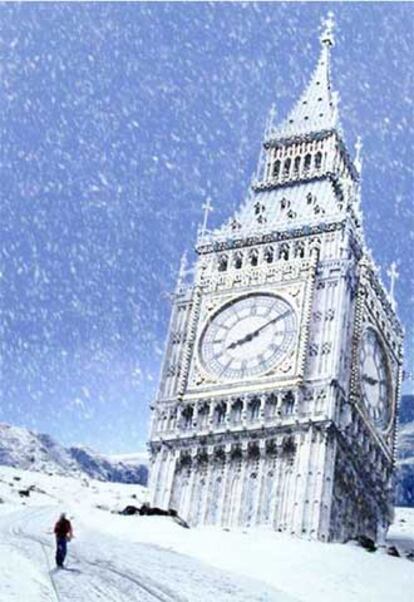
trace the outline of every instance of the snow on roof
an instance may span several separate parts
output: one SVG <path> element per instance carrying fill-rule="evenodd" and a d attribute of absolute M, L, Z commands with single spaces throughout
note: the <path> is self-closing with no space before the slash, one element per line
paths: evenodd
<path fill-rule="evenodd" d="M 306 182 L 301 182 L 288 187 L 280 187 L 252 194 L 240 209 L 235 219 L 214 231 L 213 235 L 218 237 L 237 233 L 237 228 L 241 234 L 247 234 L 250 229 L 256 232 L 261 229 L 265 232 L 271 230 L 286 229 L 287 224 L 295 228 L 304 225 L 310 226 L 332 218 L 337 218 L 340 210 L 332 184 L 328 179 Z"/>

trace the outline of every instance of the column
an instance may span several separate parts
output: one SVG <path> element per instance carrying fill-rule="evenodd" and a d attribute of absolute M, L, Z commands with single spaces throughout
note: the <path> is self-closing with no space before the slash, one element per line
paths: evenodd
<path fill-rule="evenodd" d="M 165 460 L 166 464 L 166 471 L 164 479 L 165 485 L 161 494 L 161 506 L 166 509 L 168 509 L 170 504 L 174 481 L 175 474 L 176 464 L 179 454 L 178 450 L 168 451 L 167 459 Z"/>

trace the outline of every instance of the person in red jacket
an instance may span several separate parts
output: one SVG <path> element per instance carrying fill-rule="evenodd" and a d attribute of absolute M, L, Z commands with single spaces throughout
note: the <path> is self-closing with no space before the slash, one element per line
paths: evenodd
<path fill-rule="evenodd" d="M 55 523 L 54 532 L 56 540 L 56 565 L 62 569 L 67 552 L 67 542 L 71 540 L 73 536 L 73 532 L 71 523 L 66 517 L 65 513 L 61 513 L 59 520 Z"/>

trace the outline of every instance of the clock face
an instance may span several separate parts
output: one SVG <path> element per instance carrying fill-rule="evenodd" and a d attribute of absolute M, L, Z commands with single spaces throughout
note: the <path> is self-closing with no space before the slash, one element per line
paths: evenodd
<path fill-rule="evenodd" d="M 386 353 L 378 335 L 375 330 L 371 328 L 367 328 L 364 333 L 362 338 L 360 350 L 360 377 L 362 398 L 366 409 L 370 418 L 376 427 L 383 431 L 387 429 L 391 418 L 391 399 L 390 393 L 391 389 L 390 384 Z"/>
<path fill-rule="evenodd" d="M 297 329 L 296 315 L 290 304 L 280 297 L 270 294 L 252 294 L 235 300 L 224 306 L 208 323 L 201 337 L 199 350 L 203 365 L 208 371 L 221 378 L 230 380 L 250 378 L 267 372 L 283 359 L 292 347 L 296 339 Z"/>

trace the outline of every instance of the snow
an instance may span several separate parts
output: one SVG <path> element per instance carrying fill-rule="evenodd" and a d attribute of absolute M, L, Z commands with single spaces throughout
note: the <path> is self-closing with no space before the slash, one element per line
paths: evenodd
<path fill-rule="evenodd" d="M 156 600 L 203 602 L 219 601 L 320 602 L 347 602 L 388 601 L 411 602 L 414 589 L 414 566 L 405 558 L 390 557 L 381 550 L 370 553 L 355 545 L 326 544 L 299 539 L 261 529 L 227 531 L 211 527 L 185 529 L 168 517 L 124 516 L 114 513 L 129 504 L 139 505 L 146 500 L 146 489 L 137 485 L 128 485 L 47 475 L 0 467 L 0 497 L 4 503 L 0 505 L 0 600 L 5 602 L 57 600 L 53 588 L 56 587 L 61 600 L 78 600 L 93 602 L 104 599 L 118 602 Z M 68 566 L 70 570 L 57 572 L 53 567 L 53 540 L 51 530 L 54 520 L 62 510 L 67 511 L 74 524 L 75 540 L 69 545 Z M 402 554 L 414 549 L 414 509 L 397 509 L 396 521 L 389 534 L 388 543 L 397 545 Z M 35 488 L 28 498 L 20 497 L 17 491 L 31 486 Z"/>

